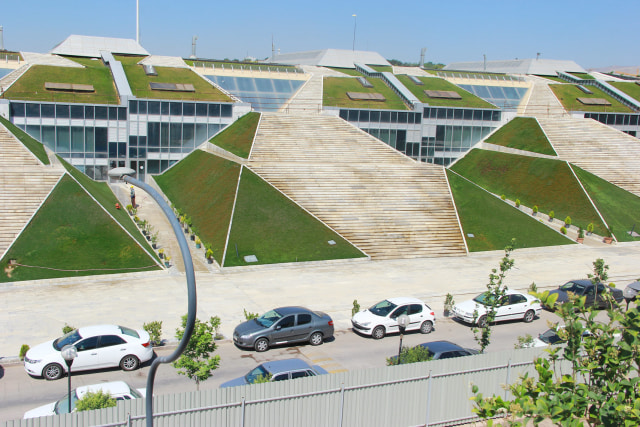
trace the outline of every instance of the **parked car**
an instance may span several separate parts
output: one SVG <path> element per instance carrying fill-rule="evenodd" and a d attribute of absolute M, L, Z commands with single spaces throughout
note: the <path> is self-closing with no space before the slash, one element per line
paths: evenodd
<path fill-rule="evenodd" d="M 546 347 L 552 345 L 558 345 L 567 342 L 559 336 L 558 331 L 564 329 L 565 325 L 560 325 L 555 328 L 551 328 L 542 333 L 536 338 L 534 338 L 533 343 L 526 347 Z M 586 337 L 591 335 L 590 331 L 584 330 L 582 333 L 582 338 Z"/>
<path fill-rule="evenodd" d="M 609 303 L 602 296 L 609 293 L 618 304 L 623 301 L 623 291 L 600 283 L 596 286 L 588 279 L 581 279 L 579 280 L 573 280 L 566 283 L 555 290 L 550 291 L 549 295 L 558 294 L 556 304 L 561 304 L 569 300 L 569 292 L 581 297 L 586 297 L 585 306 L 590 307 L 605 308 L 609 307 Z"/>
<path fill-rule="evenodd" d="M 468 356 L 477 354 L 480 352 L 474 349 L 464 348 L 454 343 L 444 340 L 439 341 L 435 341 L 423 343 L 415 347 L 423 347 L 427 349 L 431 357 L 431 360 L 436 360 L 445 359 Z M 397 361 L 397 356 L 392 357 L 393 361 Z"/>
<path fill-rule="evenodd" d="M 252 348 L 259 352 L 265 351 L 271 346 L 280 344 L 302 342 L 308 342 L 312 345 L 320 345 L 327 339 L 333 337 L 334 331 L 334 323 L 330 316 L 323 312 L 313 311 L 303 307 L 281 307 L 272 310 L 257 318 L 245 321 L 236 327 L 233 334 L 233 341 L 239 347 Z"/>
<path fill-rule="evenodd" d="M 279 381 L 328 374 L 328 372 L 320 366 L 315 365 L 311 366 L 306 361 L 296 358 L 267 362 L 261 364 L 247 373 L 245 376 L 231 380 L 220 385 L 221 388 L 231 387 L 240 385 L 253 384 L 259 378 L 267 378 L 271 381 Z"/>
<path fill-rule="evenodd" d="M 495 308 L 495 322 L 521 319 L 527 323 L 531 322 L 540 314 L 541 308 L 540 300 L 530 295 L 513 290 L 507 290 L 505 294 L 498 303 Z M 456 304 L 453 309 L 454 316 L 459 319 L 467 323 L 476 324 L 480 327 L 487 327 L 488 298 L 490 297 L 488 291 L 480 294 L 473 299 Z M 476 315 L 473 314 L 477 311 Z"/>
<path fill-rule="evenodd" d="M 626 286 L 623 292 L 623 298 L 625 299 L 627 308 L 628 310 L 629 302 L 636 301 L 638 297 L 638 293 L 640 293 L 640 281 L 634 281 Z"/>
<path fill-rule="evenodd" d="M 77 402 L 83 398 L 89 392 L 97 393 L 100 390 L 108 394 L 113 398 L 119 401 L 146 397 L 146 389 L 133 389 L 130 385 L 123 381 L 108 382 L 79 387 L 71 391 L 71 411 L 75 413 Z M 62 399 L 36 408 L 29 411 L 24 414 L 24 419 L 45 416 L 63 414 L 69 413 L 69 395 L 65 395 Z"/>
<path fill-rule="evenodd" d="M 54 380 L 59 378 L 68 370 L 60 350 L 66 345 L 74 345 L 77 350 L 77 357 L 73 360 L 72 371 L 80 371 L 121 366 L 124 371 L 131 371 L 136 369 L 143 363 L 151 359 L 153 355 L 149 334 L 143 330 L 139 330 L 113 325 L 98 325 L 76 329 L 56 339 L 38 345 L 30 349 L 24 357 L 24 367 L 27 373 L 34 376 L 41 376 L 48 380 Z"/>
<path fill-rule="evenodd" d="M 434 311 L 422 301 L 418 299 L 410 297 L 399 297 L 388 299 L 381 301 L 369 308 L 359 312 L 354 315 L 351 320 L 354 331 L 365 335 L 369 335 L 375 339 L 382 339 L 387 333 L 399 332 L 397 317 L 406 313 L 409 317 L 409 324 L 406 329 L 407 331 L 418 330 L 422 333 L 427 334 L 433 330 L 436 319 Z"/>

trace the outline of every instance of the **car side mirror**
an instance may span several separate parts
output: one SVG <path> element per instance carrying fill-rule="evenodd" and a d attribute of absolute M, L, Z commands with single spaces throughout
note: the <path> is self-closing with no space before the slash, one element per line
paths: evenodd
<path fill-rule="evenodd" d="M 279 325 L 278 324 L 275 328 L 275 330 L 281 330 L 282 327 Z"/>

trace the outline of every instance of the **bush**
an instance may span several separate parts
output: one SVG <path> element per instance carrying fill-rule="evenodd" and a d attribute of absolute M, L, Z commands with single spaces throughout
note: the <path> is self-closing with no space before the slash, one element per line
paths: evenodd
<path fill-rule="evenodd" d="M 519 208 L 521 203 L 519 199 L 516 199 L 515 202 L 515 207 L 518 208 Z"/>
<path fill-rule="evenodd" d="M 567 227 L 571 225 L 572 220 L 571 220 L 570 216 L 567 216 L 565 219 L 565 224 Z"/>
<path fill-rule="evenodd" d="M 448 315 L 451 310 L 452 310 L 455 303 L 453 296 L 449 293 L 447 293 L 445 297 L 444 306 L 445 315 Z"/>
<path fill-rule="evenodd" d="M 567 231 L 567 230 L 564 226 L 560 228 L 561 233 L 566 235 Z"/>
<path fill-rule="evenodd" d="M 539 209 L 538 210 L 538 206 L 536 205 L 534 205 L 532 209 L 534 214 L 537 214 Z"/>
<path fill-rule="evenodd" d="M 533 337 L 529 334 L 525 335 L 527 336 L 518 336 L 517 340 L 519 341 L 514 345 L 514 349 L 528 348 L 533 346 L 534 341 Z"/>
<path fill-rule="evenodd" d="M 530 294 L 537 293 L 537 284 L 536 286 L 535 282 L 532 282 L 528 289 L 528 293 Z"/>
<path fill-rule="evenodd" d="M 552 222 L 555 216 L 555 212 L 552 210 L 551 210 L 548 215 L 549 215 L 550 222 L 551 220 Z"/>
<path fill-rule="evenodd" d="M 75 328 L 71 326 L 66 323 L 65 324 L 62 329 L 63 334 L 67 334 L 67 333 L 71 332 L 76 329 L 77 328 Z"/>
<path fill-rule="evenodd" d="M 400 358 L 396 357 L 387 358 L 386 360 L 387 366 L 420 362 L 425 361 L 429 361 L 432 357 L 427 348 L 420 345 L 412 348 L 403 347 L 400 354 Z"/>
<path fill-rule="evenodd" d="M 244 315 L 246 320 L 250 320 L 259 317 L 259 314 L 257 313 L 253 313 L 249 312 L 245 309 L 243 307 Z"/>
<path fill-rule="evenodd" d="M 352 316 L 353 316 L 360 311 L 360 306 L 356 299 L 354 299 L 353 303 L 352 312 Z"/>
<path fill-rule="evenodd" d="M 77 401 L 76 406 L 77 411 L 83 411 L 99 409 L 105 408 L 112 407 L 116 406 L 116 399 L 112 398 L 109 393 L 99 390 L 96 392 L 87 392 L 83 398 Z"/>
<path fill-rule="evenodd" d="M 264 375 L 260 374 L 252 380 L 252 384 L 257 384 L 270 382 L 272 377 L 272 376 L 273 375 L 269 374 Z"/>
<path fill-rule="evenodd" d="M 582 228 L 583 227 L 579 227 L 578 236 L 578 238 L 584 238 L 584 232 Z"/>
<path fill-rule="evenodd" d="M 503 202 L 506 198 L 506 197 L 503 193 L 500 197 L 502 201 L 503 199 Z"/>
<path fill-rule="evenodd" d="M 150 334 L 150 340 L 153 346 L 159 346 L 162 341 L 161 334 L 162 336 L 162 321 L 154 321 L 143 324 L 143 329 Z"/>
<path fill-rule="evenodd" d="M 593 233 L 594 229 L 594 225 L 593 223 L 589 223 L 587 226 L 587 232 L 589 233 Z"/>
<path fill-rule="evenodd" d="M 24 358 L 29 349 L 30 349 L 29 345 L 25 344 L 23 344 L 20 349 L 19 356 L 19 357 L 21 361 L 25 359 Z"/>

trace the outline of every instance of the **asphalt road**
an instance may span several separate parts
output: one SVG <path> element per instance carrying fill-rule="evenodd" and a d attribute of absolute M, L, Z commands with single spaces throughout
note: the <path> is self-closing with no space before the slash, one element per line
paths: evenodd
<path fill-rule="evenodd" d="M 220 341 L 216 352 L 221 358 L 220 366 L 210 379 L 200 384 L 201 390 L 219 387 L 221 383 L 243 375 L 258 364 L 265 361 L 296 357 L 302 358 L 312 364 L 318 364 L 330 372 L 337 372 L 385 366 L 387 357 L 397 354 L 399 343 L 399 335 L 390 335 L 379 341 L 358 335 L 350 330 L 337 330 L 334 339 L 316 347 L 308 345 L 278 347 L 263 353 L 239 349 L 229 340 Z M 66 378 L 54 382 L 28 376 L 20 363 L 0 366 L 0 422 L 20 418 L 28 410 L 59 399 L 66 395 L 67 385 Z M 528 325 L 520 321 L 507 322 L 495 325 L 487 352 L 496 352 L 513 348 L 519 336 L 536 335 L 548 329 L 548 323 L 559 321 L 555 314 L 543 311 L 540 317 Z M 448 340 L 468 348 L 478 348 L 470 327 L 439 315 L 435 330 L 426 336 L 417 332 L 407 333 L 403 339 L 403 345 L 412 346 L 425 342 L 439 340 Z M 72 387 L 116 380 L 124 380 L 136 388 L 145 388 L 149 367 L 148 363 L 136 372 L 126 372 L 115 369 L 77 373 L 72 375 Z M 154 395 L 192 391 L 196 389 L 195 382 L 181 375 L 171 365 L 161 365 L 155 378 Z M 160 347 L 155 350 L 158 355 L 166 355 L 174 350 L 170 347 Z"/>

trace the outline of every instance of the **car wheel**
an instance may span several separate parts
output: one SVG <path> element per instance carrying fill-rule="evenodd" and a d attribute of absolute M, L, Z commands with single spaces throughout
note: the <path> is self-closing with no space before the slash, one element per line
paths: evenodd
<path fill-rule="evenodd" d="M 525 323 L 529 323 L 533 321 L 535 317 L 535 312 L 532 310 L 528 310 L 525 314 L 523 320 Z"/>
<path fill-rule="evenodd" d="M 421 324 L 420 331 L 423 334 L 427 334 L 433 331 L 433 322 L 428 320 L 426 320 Z"/>
<path fill-rule="evenodd" d="M 56 380 L 62 377 L 64 371 L 63 370 L 62 366 L 56 363 L 53 363 L 46 365 L 44 369 L 43 370 L 42 376 L 47 380 Z"/>
<path fill-rule="evenodd" d="M 255 342 L 254 347 L 257 352 L 263 352 L 267 350 L 268 350 L 269 346 L 268 340 L 265 338 L 260 338 Z"/>
<path fill-rule="evenodd" d="M 486 328 L 487 326 L 487 319 L 486 315 L 484 315 L 480 317 L 477 322 L 477 326 L 481 328 Z"/>
<path fill-rule="evenodd" d="M 318 332 L 314 332 L 310 337 L 310 339 L 309 341 L 311 345 L 315 346 L 319 345 L 323 343 L 323 337 L 322 333 Z"/>
<path fill-rule="evenodd" d="M 376 326 L 372 331 L 372 338 L 378 340 L 378 339 L 382 339 L 385 335 L 385 329 L 383 326 L 379 325 L 380 326 Z"/>
<path fill-rule="evenodd" d="M 136 356 L 132 355 L 128 355 L 124 357 L 123 357 L 121 361 L 120 362 L 120 366 L 122 370 L 127 371 L 131 371 L 136 370 L 139 366 L 140 363 L 138 358 Z"/>

